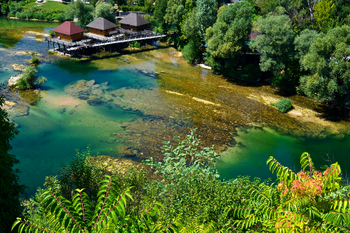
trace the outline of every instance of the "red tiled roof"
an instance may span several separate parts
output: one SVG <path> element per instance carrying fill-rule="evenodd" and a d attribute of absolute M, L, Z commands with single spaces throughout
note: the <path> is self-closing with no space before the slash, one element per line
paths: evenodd
<path fill-rule="evenodd" d="M 67 35 L 72 35 L 77 34 L 83 32 L 85 32 L 86 31 L 73 23 L 69 21 L 66 21 L 59 26 L 53 30 L 54 32 L 61 33 Z"/>

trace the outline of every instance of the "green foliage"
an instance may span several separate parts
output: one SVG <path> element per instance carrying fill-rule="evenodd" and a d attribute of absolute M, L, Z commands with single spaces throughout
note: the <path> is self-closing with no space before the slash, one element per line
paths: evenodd
<path fill-rule="evenodd" d="M 167 4 L 166 13 L 164 16 L 164 19 L 167 24 L 170 24 L 175 25 L 180 31 L 180 23 L 182 22 L 183 16 L 190 10 L 185 8 L 186 2 L 186 0 L 173 0 L 168 0 Z M 188 1 L 193 1 L 191 0 L 187 0 Z"/>
<path fill-rule="evenodd" d="M 32 65 L 38 65 L 41 61 L 39 57 L 33 56 L 32 57 L 30 63 Z"/>
<path fill-rule="evenodd" d="M 301 58 L 301 63 L 304 69 L 308 71 L 310 75 L 306 75 L 300 78 L 300 83 L 299 92 L 304 94 L 322 103 L 328 103 L 342 105 L 350 100 L 349 86 L 350 82 L 349 76 L 350 72 L 350 64 L 348 61 L 348 55 L 350 51 L 348 36 L 350 35 L 350 26 L 342 26 L 330 30 L 326 35 L 320 34 L 314 39 L 307 54 Z"/>
<path fill-rule="evenodd" d="M 38 80 L 38 75 L 36 75 L 37 71 L 33 66 L 27 66 L 21 78 L 17 81 L 16 86 L 17 84 L 18 88 L 23 90 L 28 89 L 33 89 L 36 84 L 37 78 Z"/>
<path fill-rule="evenodd" d="M 200 53 L 201 55 L 199 48 L 199 44 L 197 44 L 193 41 L 191 40 L 181 51 L 187 62 L 193 63 L 195 59 L 200 57 Z"/>
<path fill-rule="evenodd" d="M 158 22 L 160 27 L 163 31 L 167 31 L 168 25 L 164 17 L 165 17 L 168 1 L 169 0 L 156 0 L 155 3 L 154 16 L 157 21 Z"/>
<path fill-rule="evenodd" d="M 40 86 L 48 81 L 47 78 L 43 77 L 39 78 L 38 77 L 37 84 Z"/>
<path fill-rule="evenodd" d="M 274 103 L 271 103 L 271 105 L 276 107 L 279 111 L 285 113 L 289 111 L 292 107 L 292 100 L 291 100 L 287 98 L 283 98 L 279 101 Z"/>
<path fill-rule="evenodd" d="M 295 46 L 295 50 L 297 51 L 297 58 L 299 59 L 306 55 L 309 51 L 310 47 L 312 43 L 316 37 L 317 36 L 317 32 L 313 30 L 306 29 L 301 32 L 299 36 L 296 37 L 294 42 Z"/>
<path fill-rule="evenodd" d="M 270 12 L 274 10 L 275 8 L 279 6 L 279 1 L 271 0 L 256 0 L 256 5 L 258 6 L 261 15 L 265 15 Z"/>
<path fill-rule="evenodd" d="M 272 156 L 267 160 L 270 170 L 276 174 L 279 183 L 277 187 L 265 185 L 260 185 L 258 189 L 254 188 L 250 189 L 251 199 L 247 205 L 233 206 L 228 207 L 227 212 L 240 219 L 230 221 L 227 225 L 227 229 L 238 231 L 235 228 L 247 231 L 259 229 L 264 232 L 348 232 L 350 229 L 350 221 L 347 216 L 349 209 L 347 200 L 348 196 L 347 191 L 341 188 L 341 170 L 337 163 L 332 164 L 327 170 L 322 173 L 315 170 L 311 157 L 308 153 L 302 153 L 300 161 L 302 169 L 297 175 L 290 169 L 281 165 Z"/>
<path fill-rule="evenodd" d="M 252 47 L 258 51 L 261 55 L 260 62 L 260 67 L 262 71 L 271 71 L 274 75 L 278 75 L 283 70 L 288 69 L 288 64 L 294 60 L 294 40 L 296 35 L 290 27 L 290 19 L 286 16 L 270 16 L 266 18 L 261 18 L 256 21 L 257 31 L 264 35 L 256 37 L 256 38 Z"/>
<path fill-rule="evenodd" d="M 19 164 L 19 161 L 16 156 L 9 153 L 12 148 L 10 142 L 20 131 L 16 130 L 13 122 L 11 122 L 6 111 L 2 108 L 4 101 L 4 97 L 0 95 L 0 162 L 1 160 L 0 167 L 1 174 L 0 185 L 0 219 L 1 217 L 0 226 L 0 232 L 10 232 L 11 224 L 20 213 L 19 195 L 24 194 L 25 190 L 25 186 L 19 184 L 19 179 L 18 175 L 19 171 L 20 170 L 12 168 L 17 164 Z"/>
<path fill-rule="evenodd" d="M 192 11 L 187 13 L 184 17 L 185 18 L 181 23 L 181 34 L 182 32 L 181 39 L 184 41 L 193 41 L 197 43 L 201 43 L 202 42 L 204 38 L 202 36 L 201 38 L 200 29 L 200 21 L 198 17 L 197 18 L 198 9 L 196 8 L 195 7 Z"/>
<path fill-rule="evenodd" d="M 316 4 L 314 8 L 314 12 L 315 22 L 316 22 L 315 27 L 321 31 L 331 18 L 331 16 L 332 12 L 335 7 L 335 6 L 332 0 L 321 0 Z"/>
<path fill-rule="evenodd" d="M 137 48 L 141 47 L 141 44 L 137 41 L 133 42 L 129 42 L 129 46 L 133 48 Z"/>
<path fill-rule="evenodd" d="M 121 5 L 120 7 L 121 11 L 125 12 L 130 11 L 142 11 L 142 12 L 144 11 L 144 7 L 140 6 L 135 6 Z"/>
<path fill-rule="evenodd" d="M 186 228 L 195 222 L 197 226 L 204 224 L 207 226 L 212 226 L 212 222 L 215 222 L 215 229 L 221 229 L 231 217 L 226 215 L 224 210 L 228 205 L 241 203 L 248 199 L 247 192 L 251 186 L 257 187 L 261 181 L 257 180 L 250 182 L 248 177 L 243 178 L 239 178 L 225 182 L 219 179 L 219 175 L 215 167 L 215 158 L 217 156 L 212 147 L 200 149 L 199 139 L 194 136 L 194 131 L 183 140 L 181 142 L 178 136 L 174 138 L 177 144 L 173 145 L 169 142 L 164 142 L 164 158 L 161 162 L 156 162 L 151 158 L 147 160 L 147 164 L 152 165 L 158 178 L 153 180 L 146 186 L 148 199 L 156 198 L 164 207 L 164 215 L 160 219 L 161 222 L 171 224 L 174 217 L 181 216 L 181 220 Z"/>
<path fill-rule="evenodd" d="M 104 175 L 102 171 L 98 169 L 94 166 L 92 166 L 88 158 L 90 156 L 92 156 L 90 146 L 88 146 L 86 151 L 82 153 L 78 150 L 76 152 L 76 158 L 70 161 L 68 165 L 62 165 L 62 166 L 58 174 L 58 178 L 61 188 L 62 194 L 65 196 L 71 196 L 73 192 L 77 189 L 81 189 L 85 188 L 85 192 L 90 196 L 96 196 L 99 189 L 99 185 Z"/>
<path fill-rule="evenodd" d="M 55 32 L 53 30 L 49 30 L 49 34 L 52 39 L 55 35 Z"/>
<path fill-rule="evenodd" d="M 114 23 L 116 22 L 115 16 L 113 14 L 114 9 L 112 5 L 108 3 L 104 2 L 98 2 L 96 5 L 96 6 L 93 13 L 93 18 L 96 19 L 99 17 L 105 18 L 106 19 Z"/>
<path fill-rule="evenodd" d="M 105 180 L 101 181 L 100 188 L 96 197 L 96 204 L 84 191 L 84 189 L 76 189 L 71 201 L 61 196 L 56 195 L 51 189 L 45 190 L 40 194 L 41 202 L 48 226 L 41 225 L 40 222 L 35 224 L 25 219 L 17 218 L 12 228 L 18 227 L 18 232 L 28 232 L 32 231 L 39 232 L 101 232 L 145 232 L 150 230 L 159 213 L 158 203 L 154 203 L 148 208 L 144 210 L 137 216 L 126 216 L 125 213 L 127 198 L 132 199 L 129 188 L 121 190 L 115 177 L 111 176 L 105 176 Z"/>
<path fill-rule="evenodd" d="M 290 89 L 292 90 L 298 85 L 300 68 L 295 53 L 294 42 L 296 35 L 290 26 L 291 22 L 287 16 L 284 15 L 280 16 L 270 16 L 266 18 L 261 18 L 256 21 L 257 31 L 264 35 L 256 37 L 251 47 L 261 54 L 259 67 L 260 66 L 261 71 L 266 72 L 268 71 L 273 73 L 274 78 L 272 81 L 273 84 L 281 89 Z"/>
<path fill-rule="evenodd" d="M 218 6 L 216 0 L 197 0 L 196 3 L 196 8 L 198 9 L 196 13 L 196 16 L 199 22 L 198 23 L 199 30 L 198 32 L 201 40 L 204 41 L 205 33 L 206 33 L 206 29 L 212 26 L 215 22 L 217 18 L 217 14 Z"/>
<path fill-rule="evenodd" d="M 67 19 L 74 19 L 74 17 L 77 17 L 78 21 L 78 25 L 83 28 L 85 28 L 86 25 L 93 21 L 93 15 L 94 7 L 91 5 L 86 4 L 80 0 L 75 0 L 77 1 L 72 2 L 69 4 L 69 8 L 66 12 L 66 15 L 65 15 Z"/>
<path fill-rule="evenodd" d="M 214 25 L 206 30 L 206 35 L 208 43 L 207 51 L 209 56 L 208 61 L 209 65 L 213 68 L 214 71 L 223 71 L 225 68 L 230 69 L 239 63 L 242 53 L 245 49 L 245 43 L 248 39 L 252 26 L 252 17 L 254 9 L 252 7 L 248 2 L 242 1 L 244 2 L 237 2 L 228 6 L 224 6 L 219 9 L 217 19 Z"/>

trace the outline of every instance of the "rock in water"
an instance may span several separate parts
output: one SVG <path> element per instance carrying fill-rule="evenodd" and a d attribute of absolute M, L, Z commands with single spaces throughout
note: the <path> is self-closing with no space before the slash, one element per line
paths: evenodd
<path fill-rule="evenodd" d="M 24 75 L 20 74 L 17 76 L 11 76 L 9 80 L 8 81 L 8 86 L 11 87 L 15 87 L 17 85 L 17 81 L 21 78 L 22 78 L 22 76 Z"/>

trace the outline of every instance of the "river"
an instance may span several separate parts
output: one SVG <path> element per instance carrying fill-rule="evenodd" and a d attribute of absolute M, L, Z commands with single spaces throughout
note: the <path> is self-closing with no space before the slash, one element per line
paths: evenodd
<path fill-rule="evenodd" d="M 19 112 L 15 107 L 9 111 L 11 119 L 18 125 L 20 133 L 11 143 L 13 147 L 12 151 L 22 163 L 16 167 L 20 170 L 20 181 L 29 187 L 28 194 L 32 195 L 38 186 L 43 184 L 45 176 L 55 175 L 62 164 L 74 158 L 76 149 L 84 150 L 91 144 L 92 152 L 113 157 L 124 157 L 139 161 L 147 157 L 161 158 L 161 143 L 170 140 L 176 135 L 183 137 L 194 127 L 203 147 L 214 145 L 221 156 L 217 161 L 218 169 L 223 179 L 228 179 L 243 175 L 265 178 L 273 177 L 266 166 L 266 161 L 269 156 L 274 156 L 283 164 L 298 171 L 300 154 L 306 150 L 311 154 L 317 167 L 337 160 L 345 171 L 350 169 L 347 154 L 350 149 L 349 125 L 348 116 L 338 117 L 328 114 L 327 106 L 320 105 L 305 97 L 299 96 L 289 96 L 294 102 L 294 110 L 287 114 L 280 113 L 268 104 L 281 98 L 280 93 L 266 84 L 248 84 L 216 75 L 200 67 L 187 64 L 179 52 L 169 46 L 162 44 L 156 48 L 152 47 L 112 55 L 105 53 L 97 54 L 92 60 L 84 61 L 58 57 L 47 53 L 47 42 L 43 41 L 44 35 L 59 24 L 11 20 L 0 18 L 0 83 L 19 72 L 12 69 L 11 64 L 28 64 L 29 52 L 36 52 L 40 54 L 43 61 L 38 67 L 38 75 L 48 79 L 38 96 L 28 96 L 25 92 L 20 94 L 26 104 Z"/>

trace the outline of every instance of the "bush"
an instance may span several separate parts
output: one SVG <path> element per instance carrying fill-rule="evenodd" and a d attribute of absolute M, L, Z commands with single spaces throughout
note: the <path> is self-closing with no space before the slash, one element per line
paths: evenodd
<path fill-rule="evenodd" d="M 40 62 L 41 61 L 39 57 L 33 56 L 30 62 L 30 64 L 34 65 L 38 65 Z"/>
<path fill-rule="evenodd" d="M 277 109 L 281 112 L 285 113 L 289 111 L 291 109 L 292 105 L 292 100 L 291 100 L 287 98 L 282 98 L 281 100 L 275 103 L 271 103 L 270 105 L 277 107 Z"/>
<path fill-rule="evenodd" d="M 36 82 L 38 78 L 38 77 L 36 74 L 37 70 L 32 66 L 27 66 L 23 74 L 22 78 L 21 78 L 18 80 L 16 85 L 17 85 L 19 89 L 25 90 L 26 89 L 30 89 L 34 87 Z"/>
<path fill-rule="evenodd" d="M 140 11 L 144 12 L 144 10 L 145 12 L 144 7 L 138 6 L 132 6 L 122 5 L 121 7 L 120 5 L 120 10 L 124 12 L 129 11 Z"/>
<path fill-rule="evenodd" d="M 55 32 L 52 31 L 54 30 L 49 30 L 49 34 L 51 38 L 52 37 L 53 38 L 55 36 Z"/>
<path fill-rule="evenodd" d="M 251 187 L 257 187 L 261 181 L 257 180 L 251 181 L 246 177 L 224 182 L 219 179 L 219 175 L 215 165 L 216 154 L 213 147 L 200 149 L 199 139 L 194 135 L 194 131 L 181 141 L 179 137 L 173 137 L 178 144 L 173 146 L 168 142 L 163 142 L 164 160 L 156 163 L 152 158 L 146 160 L 146 163 L 152 167 L 161 179 L 151 181 L 146 187 L 147 192 L 149 196 L 149 200 L 157 199 L 164 207 L 163 211 L 165 219 L 161 219 L 166 222 L 171 222 L 174 216 L 181 216 L 182 220 L 185 224 L 191 222 L 196 216 L 201 224 L 213 221 L 217 222 L 217 227 L 220 229 L 227 223 L 230 217 L 226 213 L 227 207 L 231 205 L 237 205 L 245 200 L 250 199 L 250 194 L 246 191 Z"/>
<path fill-rule="evenodd" d="M 66 14 L 63 13 L 55 15 L 55 20 L 57 20 L 61 22 L 64 22 L 66 19 L 65 15 Z"/>
<path fill-rule="evenodd" d="M 100 182 L 103 178 L 104 175 L 102 171 L 91 165 L 88 157 L 92 156 L 90 147 L 88 147 L 86 152 L 82 153 L 78 150 L 76 152 L 76 158 L 70 161 L 68 165 L 63 165 L 61 169 L 58 174 L 58 178 L 62 193 L 65 196 L 70 196 L 78 188 L 80 189 L 85 188 L 85 192 L 90 196 L 96 196 L 99 188 L 100 188 Z"/>

